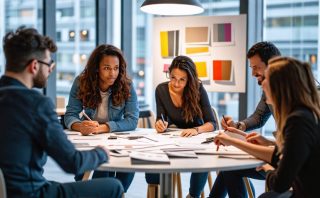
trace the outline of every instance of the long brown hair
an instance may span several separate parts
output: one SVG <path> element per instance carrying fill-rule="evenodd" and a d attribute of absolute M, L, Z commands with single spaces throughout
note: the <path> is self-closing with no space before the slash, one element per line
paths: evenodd
<path fill-rule="evenodd" d="M 319 96 L 316 87 L 314 78 L 312 72 L 311 67 L 308 63 L 302 62 L 296 59 L 287 57 L 277 57 L 270 60 L 268 68 L 269 82 L 270 87 L 271 97 L 273 103 L 275 119 L 276 120 L 278 133 L 277 134 L 277 143 L 281 151 L 284 141 L 284 137 L 283 130 L 287 120 L 288 115 L 290 115 L 296 107 L 303 106 L 311 110 L 319 119 L 320 115 L 320 105 Z"/>
<path fill-rule="evenodd" d="M 192 121 L 195 116 L 199 116 L 201 118 L 203 117 L 201 109 L 199 102 L 200 102 L 200 94 L 199 90 L 200 86 L 200 83 L 194 62 L 188 57 L 186 56 L 177 56 L 172 62 L 169 68 L 169 71 L 170 75 L 172 71 L 174 69 L 179 69 L 185 71 L 187 74 L 188 78 L 186 86 L 184 88 L 182 99 L 182 110 L 183 118 L 187 121 L 185 122 Z"/>
<path fill-rule="evenodd" d="M 86 66 L 79 78 L 79 82 L 80 86 L 79 90 L 78 97 L 82 102 L 85 107 L 96 108 L 102 101 L 100 93 L 99 84 L 99 65 L 101 61 L 104 56 L 116 56 L 119 60 L 119 73 L 117 79 L 111 87 L 112 93 L 112 101 L 113 105 L 118 106 L 128 99 L 130 95 L 130 88 L 131 80 L 128 78 L 126 68 L 127 68 L 127 64 L 120 49 L 116 48 L 115 46 L 103 44 L 99 46 L 94 50 L 90 56 Z"/>

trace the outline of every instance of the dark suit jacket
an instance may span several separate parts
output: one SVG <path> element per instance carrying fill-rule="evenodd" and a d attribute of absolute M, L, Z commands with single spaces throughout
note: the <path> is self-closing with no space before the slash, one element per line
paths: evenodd
<path fill-rule="evenodd" d="M 38 91 L 29 89 L 15 79 L 5 76 L 0 79 L 0 124 L 1 128 L 0 133 L 0 167 L 4 174 L 7 189 L 8 197 L 38 197 L 42 187 L 51 183 L 43 177 L 43 167 L 47 159 L 47 155 L 51 156 L 66 172 L 78 174 L 85 172 L 87 170 L 92 170 L 102 163 L 107 161 L 107 156 L 101 148 L 97 148 L 89 151 L 77 151 L 73 145 L 67 138 L 57 118 L 52 101 L 47 97 L 41 95 Z"/>

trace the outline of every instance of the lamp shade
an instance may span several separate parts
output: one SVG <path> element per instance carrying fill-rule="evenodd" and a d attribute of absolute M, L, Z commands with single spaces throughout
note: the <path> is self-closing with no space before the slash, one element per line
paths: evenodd
<path fill-rule="evenodd" d="M 192 15 L 202 13 L 204 10 L 198 0 L 145 0 L 140 9 L 144 12 L 152 14 L 161 15 Z"/>

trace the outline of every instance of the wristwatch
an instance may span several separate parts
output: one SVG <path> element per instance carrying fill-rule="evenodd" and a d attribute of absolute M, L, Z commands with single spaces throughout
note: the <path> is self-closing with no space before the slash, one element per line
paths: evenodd
<path fill-rule="evenodd" d="M 243 131 L 246 129 L 246 126 L 244 122 L 237 122 L 236 124 L 236 128 Z"/>

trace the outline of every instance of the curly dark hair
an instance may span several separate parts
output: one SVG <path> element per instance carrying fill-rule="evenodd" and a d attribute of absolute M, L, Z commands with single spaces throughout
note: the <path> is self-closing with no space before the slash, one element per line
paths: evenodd
<path fill-rule="evenodd" d="M 18 73 L 23 71 L 32 60 L 37 59 L 41 59 L 45 58 L 45 51 L 48 50 L 51 52 L 56 52 L 57 47 L 53 40 L 47 36 L 43 36 L 39 34 L 37 30 L 33 28 L 25 28 L 24 26 L 20 26 L 15 32 L 11 31 L 6 34 L 3 39 L 3 47 L 6 60 L 5 66 L 7 71 L 15 72 Z"/>
<path fill-rule="evenodd" d="M 78 97 L 82 102 L 84 106 L 91 108 L 97 108 L 102 101 L 100 93 L 99 84 L 99 65 L 101 61 L 104 56 L 116 56 L 119 60 L 119 73 L 117 78 L 111 88 L 112 92 L 112 101 L 113 105 L 118 106 L 128 99 L 130 95 L 130 91 L 131 81 L 127 75 L 127 64 L 120 49 L 111 45 L 103 44 L 95 48 L 95 49 L 90 56 L 84 71 L 80 74 L 79 81 L 80 86 L 79 90 Z"/>
<path fill-rule="evenodd" d="M 192 60 L 192 59 L 186 56 L 177 56 L 172 62 L 169 68 L 169 72 L 171 75 L 172 70 L 177 68 L 186 72 L 188 77 L 187 83 L 184 89 L 182 99 L 182 112 L 183 116 L 186 121 L 186 122 L 191 121 L 192 121 L 195 116 L 199 116 L 202 120 L 202 116 L 203 117 L 200 105 L 200 90 L 199 92 L 200 84 L 200 80 L 198 79 L 198 75 L 196 69 L 195 63 Z"/>
<path fill-rule="evenodd" d="M 247 54 L 247 57 L 248 59 L 258 54 L 262 61 L 267 65 L 268 65 L 269 58 L 270 59 L 277 56 L 281 56 L 281 54 L 279 50 L 273 43 L 265 41 L 263 41 L 255 44 L 250 48 Z"/>

